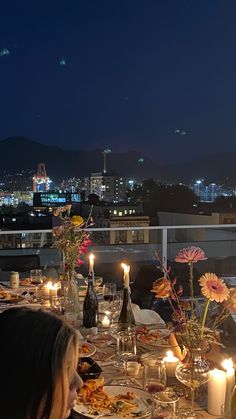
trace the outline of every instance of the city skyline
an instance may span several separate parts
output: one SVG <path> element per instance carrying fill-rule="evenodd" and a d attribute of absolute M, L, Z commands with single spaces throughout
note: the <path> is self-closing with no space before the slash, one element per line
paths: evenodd
<path fill-rule="evenodd" d="M 207 153 L 227 151 L 236 151 L 235 141 L 236 125 L 234 121 L 235 105 L 235 72 L 236 68 L 235 47 L 236 30 L 234 20 L 236 5 L 234 1 L 208 0 L 165 0 L 144 2 L 135 0 L 111 2 L 107 0 L 83 2 L 79 0 L 70 2 L 33 3 L 29 1 L 18 2 L 14 0 L 10 4 L 4 3 L 1 10 L 2 18 L 0 30 L 1 124 L 0 139 L 16 135 L 21 135 L 48 145 L 57 145 L 63 148 L 78 149 L 110 148 L 116 152 L 133 149 L 152 157 L 161 163 L 190 160 L 194 157 Z"/>

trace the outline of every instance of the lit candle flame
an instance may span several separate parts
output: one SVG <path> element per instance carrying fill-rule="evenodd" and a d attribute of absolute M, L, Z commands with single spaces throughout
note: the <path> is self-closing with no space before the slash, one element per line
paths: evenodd
<path fill-rule="evenodd" d="M 225 359 L 222 363 L 223 368 L 227 371 L 232 369 L 233 367 L 233 362 L 231 358 L 227 359 Z"/>
<path fill-rule="evenodd" d="M 95 258 L 93 254 L 90 254 L 89 257 L 90 262 L 93 262 Z"/>
<path fill-rule="evenodd" d="M 130 269 L 130 266 L 123 263 L 121 263 L 121 265 L 124 270 L 124 274 L 125 274 L 129 273 Z"/>
<path fill-rule="evenodd" d="M 58 290 L 59 288 L 58 284 L 56 283 L 52 283 L 52 281 L 50 281 L 44 286 L 46 287 L 50 290 Z"/>
<path fill-rule="evenodd" d="M 166 355 L 167 353 L 167 357 L 173 357 L 173 353 L 170 349 L 169 351 L 167 351 Z"/>

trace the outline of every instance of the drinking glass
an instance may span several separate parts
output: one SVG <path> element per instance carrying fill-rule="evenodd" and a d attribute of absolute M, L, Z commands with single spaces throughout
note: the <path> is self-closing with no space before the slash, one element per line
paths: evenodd
<path fill-rule="evenodd" d="M 156 404 L 154 413 L 153 418 L 155 419 L 157 418 L 174 419 L 178 417 L 178 405 L 179 397 L 175 394 L 171 388 L 167 388 L 165 391 L 157 393 L 156 397 L 155 395 L 155 400 Z"/>
<path fill-rule="evenodd" d="M 74 300 L 68 297 L 64 297 L 64 305 L 65 317 L 67 321 L 73 324 L 74 324 L 78 317 L 78 315 L 77 306 Z"/>
<path fill-rule="evenodd" d="M 94 283 L 95 287 L 100 287 L 102 285 L 103 281 L 103 277 L 95 276 L 94 279 Z M 87 286 L 88 284 L 88 278 L 85 278 L 84 281 Z"/>
<path fill-rule="evenodd" d="M 160 392 L 161 392 L 165 390 L 166 386 L 166 369 L 165 362 L 161 359 L 153 357 L 151 357 L 144 360 L 144 389 L 150 393 L 155 397 L 159 391 Z"/>
<path fill-rule="evenodd" d="M 53 312 L 59 315 L 64 315 L 65 313 L 65 304 L 64 297 L 53 296 L 52 298 L 51 307 Z"/>
<path fill-rule="evenodd" d="M 103 298 L 104 300 L 109 302 L 110 303 L 115 300 L 116 292 L 116 284 L 112 283 L 107 283 L 103 285 Z"/>
<path fill-rule="evenodd" d="M 125 371 L 125 378 L 124 385 L 127 385 L 127 361 L 133 359 L 135 359 L 136 355 L 136 335 L 134 330 L 121 330 L 123 331 L 118 331 L 117 336 L 117 352 L 119 359 L 123 362 Z"/>
<path fill-rule="evenodd" d="M 36 298 L 38 295 L 38 285 L 42 284 L 43 283 L 42 270 L 40 269 L 31 269 L 30 272 L 30 280 L 31 284 L 35 285 L 36 291 Z"/>

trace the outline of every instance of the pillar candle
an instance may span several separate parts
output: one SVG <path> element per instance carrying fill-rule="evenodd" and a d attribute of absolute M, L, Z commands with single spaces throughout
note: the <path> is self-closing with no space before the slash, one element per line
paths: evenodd
<path fill-rule="evenodd" d="M 53 297 L 57 297 L 57 294 L 58 288 L 57 284 L 52 284 L 51 288 L 50 289 L 50 299 L 52 300 Z"/>
<path fill-rule="evenodd" d="M 50 288 L 52 284 L 50 280 L 48 283 L 43 286 L 41 290 L 42 296 L 43 298 L 48 299 L 49 299 L 50 295 Z"/>
<path fill-rule="evenodd" d="M 167 351 L 167 355 L 163 360 L 165 361 L 166 365 L 166 373 L 167 377 L 175 377 L 175 371 L 177 366 L 179 362 L 179 360 L 178 358 L 174 356 L 172 351 Z"/>
<path fill-rule="evenodd" d="M 208 382 L 208 399 L 207 408 L 208 412 L 212 415 L 219 416 L 222 414 L 222 409 L 225 403 L 226 387 L 226 374 L 223 370 L 215 369 L 210 371 L 210 378 Z"/>
<path fill-rule="evenodd" d="M 231 403 L 232 393 L 235 383 L 235 370 L 233 367 L 233 363 L 231 358 L 229 359 L 225 359 L 222 364 L 223 368 L 226 370 L 226 386 L 225 405 L 225 415 L 230 418 L 231 410 Z"/>

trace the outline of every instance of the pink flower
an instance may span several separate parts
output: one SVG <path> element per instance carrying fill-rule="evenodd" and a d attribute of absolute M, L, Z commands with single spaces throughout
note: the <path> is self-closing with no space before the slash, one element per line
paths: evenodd
<path fill-rule="evenodd" d="M 80 259 L 77 259 L 76 264 L 78 267 L 82 266 L 84 263 L 84 261 Z"/>
<path fill-rule="evenodd" d="M 88 247 L 92 245 L 92 241 L 88 239 L 85 239 L 83 243 L 84 248 L 85 247 Z"/>
<path fill-rule="evenodd" d="M 208 258 L 205 256 L 205 252 L 200 248 L 195 246 L 190 246 L 179 251 L 176 256 L 175 259 L 176 262 L 183 263 L 195 263 L 201 260 L 205 260 Z"/>

